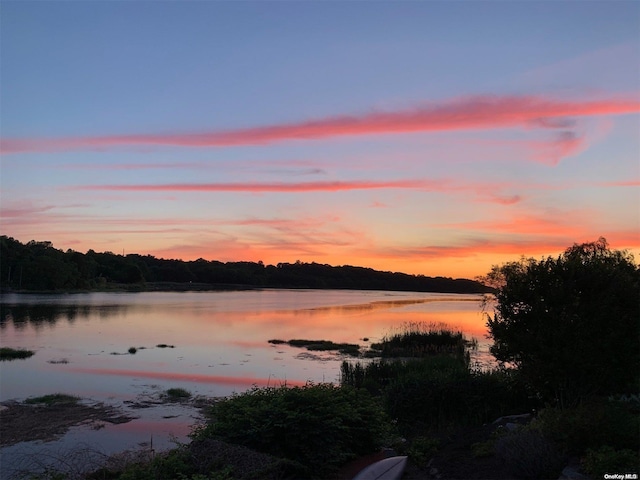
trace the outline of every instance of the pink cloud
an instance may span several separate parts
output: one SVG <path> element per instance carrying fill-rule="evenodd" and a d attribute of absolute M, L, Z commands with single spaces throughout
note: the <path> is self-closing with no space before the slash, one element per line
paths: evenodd
<path fill-rule="evenodd" d="M 335 181 L 313 182 L 287 183 L 276 182 L 272 183 L 219 183 L 197 184 L 169 184 L 147 185 L 89 185 L 72 187 L 68 189 L 77 190 L 137 191 L 148 192 L 160 191 L 201 192 L 289 192 L 338 191 L 401 188 L 422 189 L 439 189 L 440 182 L 420 180 L 396 180 L 394 181 Z"/>
<path fill-rule="evenodd" d="M 534 160 L 550 165 L 555 166 L 564 158 L 573 156 L 587 148 L 587 142 L 585 136 L 569 130 L 565 130 L 557 134 L 551 141 L 537 142 L 531 142 L 530 144 L 534 151 Z"/>
<path fill-rule="evenodd" d="M 131 134 L 84 137 L 1 139 L 0 150 L 3 154 L 25 152 L 78 150 L 83 149 L 102 149 L 123 146 L 143 145 L 193 147 L 216 147 L 246 145 L 261 145 L 285 141 L 318 139 L 351 136 L 478 129 L 523 127 L 535 124 L 558 124 L 557 118 L 629 114 L 640 112 L 640 100 L 634 95 L 627 98 L 615 98 L 583 101 L 554 99 L 541 96 L 481 96 L 460 98 L 439 104 L 424 105 L 413 109 L 393 112 L 376 112 L 360 115 L 346 115 L 293 123 L 201 133 L 167 134 Z"/>
<path fill-rule="evenodd" d="M 598 184 L 598 186 L 613 187 L 636 187 L 640 186 L 640 179 L 636 179 L 632 180 L 624 181 L 610 182 L 606 182 Z"/>
<path fill-rule="evenodd" d="M 69 190 L 148 192 L 239 192 L 262 193 L 296 193 L 386 189 L 411 189 L 434 192 L 474 193 L 483 201 L 507 205 L 515 204 L 522 200 L 522 196 L 515 194 L 505 194 L 500 191 L 510 186 L 494 184 L 474 184 L 456 183 L 446 179 L 435 180 L 417 179 L 399 179 L 401 180 L 379 181 L 360 180 L 356 181 L 331 181 L 288 183 L 277 182 L 273 183 L 218 183 L 196 184 L 175 184 L 99 185 L 82 185 L 64 188 Z"/>

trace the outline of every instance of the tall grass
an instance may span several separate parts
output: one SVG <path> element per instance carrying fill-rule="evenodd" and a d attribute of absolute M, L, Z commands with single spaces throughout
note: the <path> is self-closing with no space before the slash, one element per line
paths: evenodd
<path fill-rule="evenodd" d="M 407 322 L 400 326 L 397 331 L 383 337 L 382 341 L 371 345 L 372 352 L 386 358 L 396 358 L 400 357 L 413 358 L 419 358 L 438 355 L 448 355 L 458 357 L 464 357 L 470 347 L 474 347 L 474 342 L 467 340 L 461 331 L 455 331 L 449 328 L 445 324 L 418 322 Z"/>
<path fill-rule="evenodd" d="M 381 353 L 382 358 L 369 361 L 351 363 L 346 361 L 341 364 L 341 385 L 364 389 L 381 398 L 387 413 L 396 420 L 405 433 L 422 429 L 439 429 L 453 424 L 466 425 L 488 422 L 501 415 L 526 412 L 536 405 L 511 372 L 505 370 L 477 371 L 470 366 L 469 350 L 477 345 L 465 338 L 462 332 L 452 330 L 441 324 L 406 323 L 396 332 L 384 337 L 382 342 L 371 346 Z"/>

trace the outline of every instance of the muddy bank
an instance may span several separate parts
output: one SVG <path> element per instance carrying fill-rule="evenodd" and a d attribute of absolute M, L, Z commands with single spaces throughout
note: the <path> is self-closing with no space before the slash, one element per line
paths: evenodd
<path fill-rule="evenodd" d="M 104 427 L 106 423 L 114 424 L 125 423 L 137 418 L 125 414 L 116 408 L 99 403 L 93 404 L 85 404 L 77 402 L 61 402 L 48 405 L 42 404 L 29 404 L 11 401 L 0 404 L 0 423 L 2 427 L 0 431 L 0 446 L 4 447 L 27 441 L 49 441 L 61 438 L 72 426 L 83 425 L 96 429 Z"/>

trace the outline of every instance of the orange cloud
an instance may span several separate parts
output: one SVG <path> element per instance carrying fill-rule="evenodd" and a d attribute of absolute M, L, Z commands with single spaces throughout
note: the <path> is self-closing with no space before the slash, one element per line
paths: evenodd
<path fill-rule="evenodd" d="M 476 238 L 461 245 L 443 246 L 390 247 L 378 249 L 374 255 L 379 258 L 384 257 L 398 259 L 407 258 L 417 260 L 438 259 L 438 260 L 467 257 L 471 258 L 480 255 L 501 255 L 513 260 L 522 255 L 548 255 L 562 252 L 573 244 L 595 241 L 600 234 L 589 235 L 583 233 L 578 236 L 570 234 L 566 237 L 547 237 L 524 240 L 519 239 L 509 240 L 500 240 L 484 238 Z M 610 232 L 604 235 L 610 243 L 612 248 L 640 247 L 640 236 L 635 230 Z"/>
<path fill-rule="evenodd" d="M 518 216 L 503 220 L 491 221 L 480 221 L 450 224 L 440 225 L 442 227 L 459 229 L 464 231 L 473 230 L 478 230 L 493 233 L 505 233 L 514 234 L 564 236 L 564 238 L 582 236 L 586 228 L 577 226 L 585 224 L 582 222 L 576 222 L 576 215 L 583 219 L 588 215 L 577 212 L 571 212 L 569 213 L 564 213 L 562 218 L 556 220 L 548 217 L 522 214 L 518 214 Z M 566 222 L 567 217 L 571 218 L 573 222 Z"/>
<path fill-rule="evenodd" d="M 173 134 L 110 135 L 86 137 L 0 139 L 0 152 L 7 154 L 23 152 L 79 150 L 84 149 L 103 149 L 121 146 L 145 145 L 191 147 L 217 147 L 247 145 L 261 145 L 285 141 L 334 138 L 335 137 L 422 132 L 519 127 L 545 124 L 558 126 L 558 118 L 627 114 L 640 112 L 640 101 L 635 95 L 628 98 L 618 98 L 585 101 L 561 100 L 539 96 L 479 96 L 462 98 L 439 104 L 424 105 L 413 109 L 394 112 L 375 112 L 361 115 L 337 116 L 316 120 L 259 127 L 201 133 Z"/>

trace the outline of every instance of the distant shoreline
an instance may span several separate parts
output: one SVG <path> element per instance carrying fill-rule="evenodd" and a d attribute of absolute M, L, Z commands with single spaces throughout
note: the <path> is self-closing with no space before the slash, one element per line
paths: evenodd
<path fill-rule="evenodd" d="M 93 293 L 132 293 L 155 292 L 200 292 L 233 291 L 276 290 L 282 289 L 291 290 L 339 290 L 370 291 L 390 291 L 424 293 L 459 294 L 480 295 L 488 292 L 450 291 L 401 289 L 388 288 L 384 289 L 366 288 L 315 287 L 246 285 L 240 284 L 211 284 L 195 282 L 191 283 L 171 282 L 151 282 L 143 284 L 116 284 L 103 286 L 99 288 L 83 289 L 38 290 L 2 288 L 0 294 L 70 294 Z"/>

